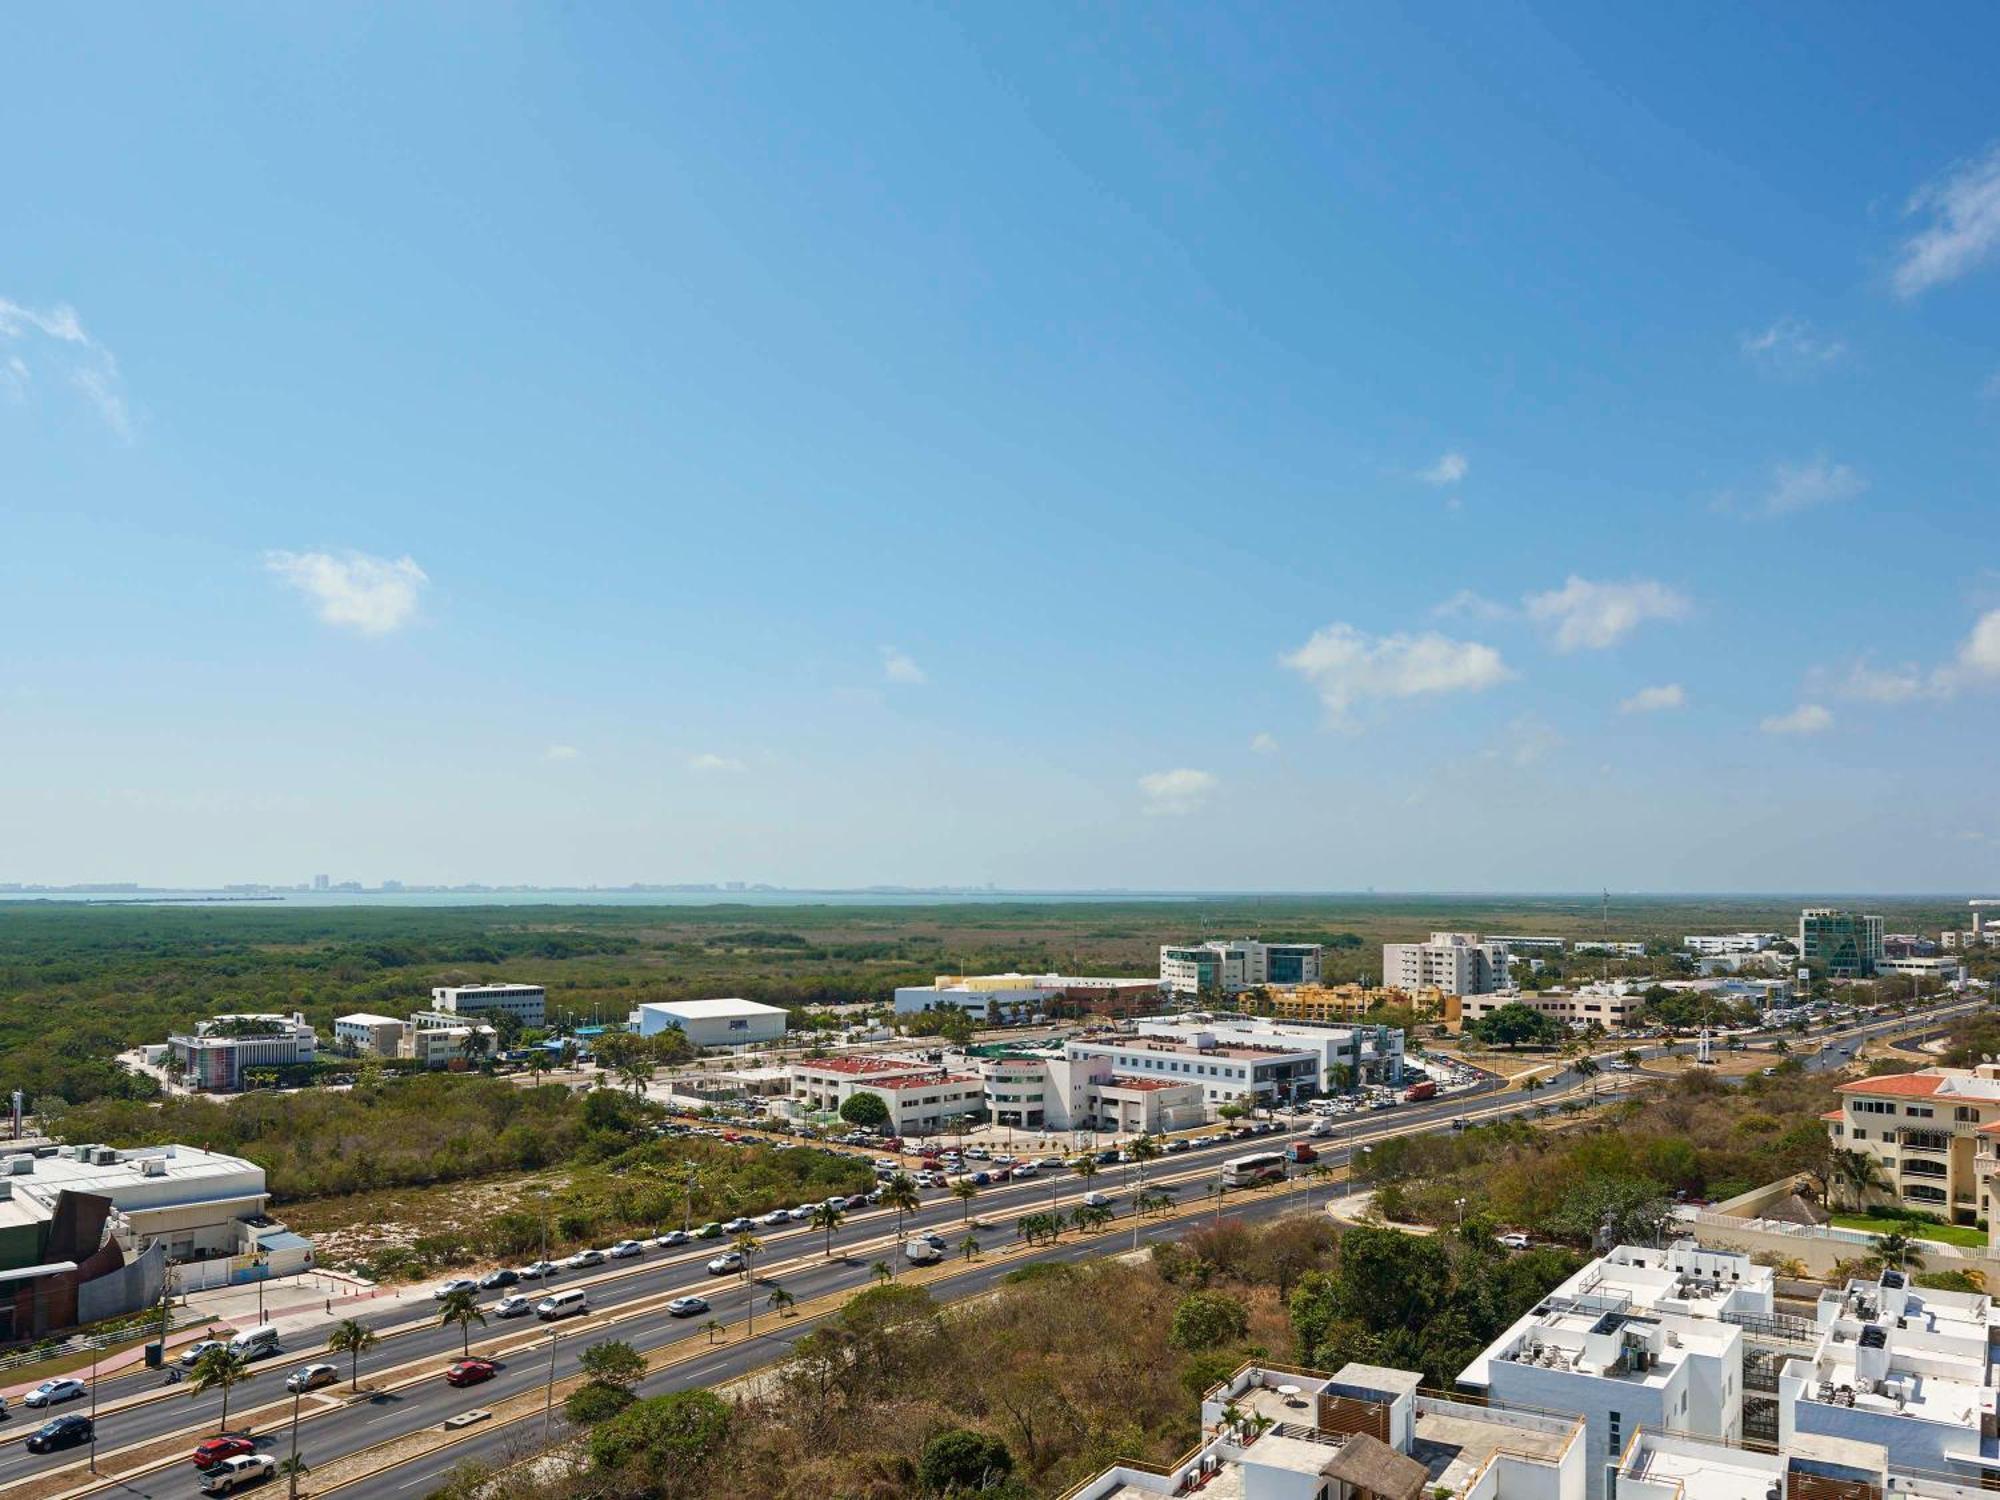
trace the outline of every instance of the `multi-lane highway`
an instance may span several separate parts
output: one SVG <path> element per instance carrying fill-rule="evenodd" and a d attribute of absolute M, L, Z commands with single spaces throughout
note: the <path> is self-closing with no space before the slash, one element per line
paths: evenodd
<path fill-rule="evenodd" d="M 777 1358 L 810 1325 L 772 1315 L 765 1304 L 774 1281 L 800 1301 L 868 1284 L 875 1260 L 892 1260 L 900 1271 L 894 1211 L 874 1210 L 852 1215 L 833 1236 L 834 1259 L 825 1257 L 826 1235 L 802 1225 L 757 1231 L 764 1247 L 754 1266 L 760 1284 L 706 1275 L 705 1262 L 725 1244 L 713 1241 L 584 1272 L 566 1272 L 537 1287 L 585 1286 L 592 1316 L 547 1327 L 521 1319 L 474 1330 L 473 1350 L 512 1349 L 497 1379 L 467 1391 L 447 1387 L 440 1374 L 461 1348 L 460 1334 L 431 1326 L 428 1303 L 406 1302 L 368 1315 L 379 1328 L 419 1325 L 385 1338 L 360 1360 L 363 1378 L 429 1362 L 439 1374 L 396 1391 L 347 1403 L 343 1386 L 312 1393 L 301 1402 L 300 1451 L 316 1467 L 397 1436 L 432 1427 L 448 1415 L 546 1385 L 552 1348 L 557 1379 L 576 1373 L 576 1353 L 605 1338 L 619 1338 L 646 1350 L 704 1336 L 699 1326 L 711 1315 L 738 1328 L 752 1297 L 759 1336 L 677 1364 L 647 1382 L 648 1392 L 708 1384 Z M 1054 1202 L 1069 1206 L 1088 1187 L 1117 1195 L 1121 1218 L 1108 1233 L 1074 1238 L 1034 1253 L 1038 1259 L 1079 1259 L 1131 1247 L 1130 1195 L 1133 1167 L 1104 1167 L 1088 1185 L 1068 1171 L 984 1189 L 972 1205 L 982 1250 L 1015 1246 L 1014 1221 Z M 107 1469 L 118 1469 L 115 1452 L 182 1435 L 189 1449 L 219 1421 L 220 1396 L 161 1388 L 157 1371 L 108 1377 L 99 1385 L 98 1449 Z M 1542 1110 L 1588 1083 L 1566 1067 L 1537 1092 L 1463 1095 L 1347 1118 L 1331 1140 L 1316 1140 L 1323 1162 L 1338 1169 L 1358 1147 L 1389 1135 L 1448 1128 L 1453 1119 L 1499 1119 Z M 1146 1169 L 1147 1185 L 1172 1188 L 1183 1205 L 1207 1200 L 1221 1161 L 1250 1149 L 1272 1149 L 1304 1135 L 1304 1122 L 1254 1141 L 1217 1140 L 1157 1160 Z M 17 1417 L 0 1441 L 0 1494 L 65 1469 L 70 1486 L 88 1483 L 80 1452 L 28 1455 L 19 1440 L 37 1423 Z M 418 1495 L 438 1472 L 464 1456 L 499 1453 L 520 1430 L 518 1425 L 489 1432 L 442 1455 L 351 1487 L 350 1493 Z M 302 1363 L 329 1357 L 316 1344 L 260 1364 L 256 1376 L 230 1394 L 231 1416 L 282 1399 L 283 1374 Z M 951 1245 L 964 1236 L 965 1207 L 934 1192 L 904 1227 L 940 1233 Z M 170 1496 L 194 1493 L 195 1473 L 185 1460 L 119 1484 L 129 1494 Z M 945 1283 L 949 1295 L 976 1293 L 1017 1261 L 973 1267 Z M 690 1290 L 710 1298 L 713 1314 L 679 1321 L 654 1304 Z M 1228 1212 L 1261 1215 L 1294 1206 L 1298 1199 L 1229 1194 Z M 267 1410 L 256 1421 L 265 1449 L 282 1457 L 288 1446 L 284 1422 Z M 1189 1221 L 1141 1221 L 1138 1243 L 1185 1232 Z M 1842 1031 L 1840 1041 L 1911 1028 L 1909 1020 L 1892 1020 Z M 1648 1058 L 1691 1049 L 1683 1044 L 1638 1048 Z"/>

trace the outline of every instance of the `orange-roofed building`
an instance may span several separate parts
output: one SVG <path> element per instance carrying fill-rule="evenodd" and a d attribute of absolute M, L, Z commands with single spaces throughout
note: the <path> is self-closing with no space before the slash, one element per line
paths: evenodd
<path fill-rule="evenodd" d="M 2000 1164 L 2000 1064 L 1989 1063 L 1970 1069 L 1935 1067 L 1850 1081 L 1839 1085 L 1840 1108 L 1823 1116 L 1834 1147 L 1859 1152 L 1876 1162 L 1884 1185 L 1866 1195 L 1874 1203 L 1889 1197 L 1902 1206 L 1938 1215 L 1944 1221 L 1965 1224 L 1992 1217 L 1993 1177 Z"/>

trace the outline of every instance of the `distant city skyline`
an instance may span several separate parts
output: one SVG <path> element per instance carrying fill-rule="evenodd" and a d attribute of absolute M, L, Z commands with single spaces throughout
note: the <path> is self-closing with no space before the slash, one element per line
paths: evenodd
<path fill-rule="evenodd" d="M 780 3 L 712 12 L 596 7 L 130 10 L 110 29 L 58 8 L 0 14 L 8 55 L 16 215 L 0 275 L 1 862 L 17 877 L 75 884 L 121 870 L 191 889 L 261 871 L 394 871 L 408 883 L 606 885 L 741 869 L 791 889 L 1980 890 L 2000 877 L 1990 752 L 2000 721 L 2000 153 L 1990 76 L 2000 14 L 1813 10 L 1722 9 L 1706 17 L 1582 4 L 1111 9 L 820 7 Z"/>

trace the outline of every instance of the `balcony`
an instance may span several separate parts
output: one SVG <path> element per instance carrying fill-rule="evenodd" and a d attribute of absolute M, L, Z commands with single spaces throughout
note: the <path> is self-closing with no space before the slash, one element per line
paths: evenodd
<path fill-rule="evenodd" d="M 1944 1155 L 1949 1153 L 1952 1142 L 1950 1134 L 1934 1131 L 1905 1129 L 1899 1133 L 1899 1142 L 1903 1150 Z"/>

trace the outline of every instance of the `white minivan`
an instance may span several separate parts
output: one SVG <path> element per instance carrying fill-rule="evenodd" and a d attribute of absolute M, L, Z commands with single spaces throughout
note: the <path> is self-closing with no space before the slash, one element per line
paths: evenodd
<path fill-rule="evenodd" d="M 565 1317 L 582 1315 L 588 1311 L 585 1293 L 582 1289 L 569 1289 L 552 1294 L 537 1305 L 536 1314 L 540 1320 L 551 1321 Z"/>
<path fill-rule="evenodd" d="M 229 1350 L 245 1360 L 254 1360 L 281 1352 L 279 1345 L 279 1332 L 275 1324 L 264 1324 L 240 1332 L 229 1341 Z"/>

